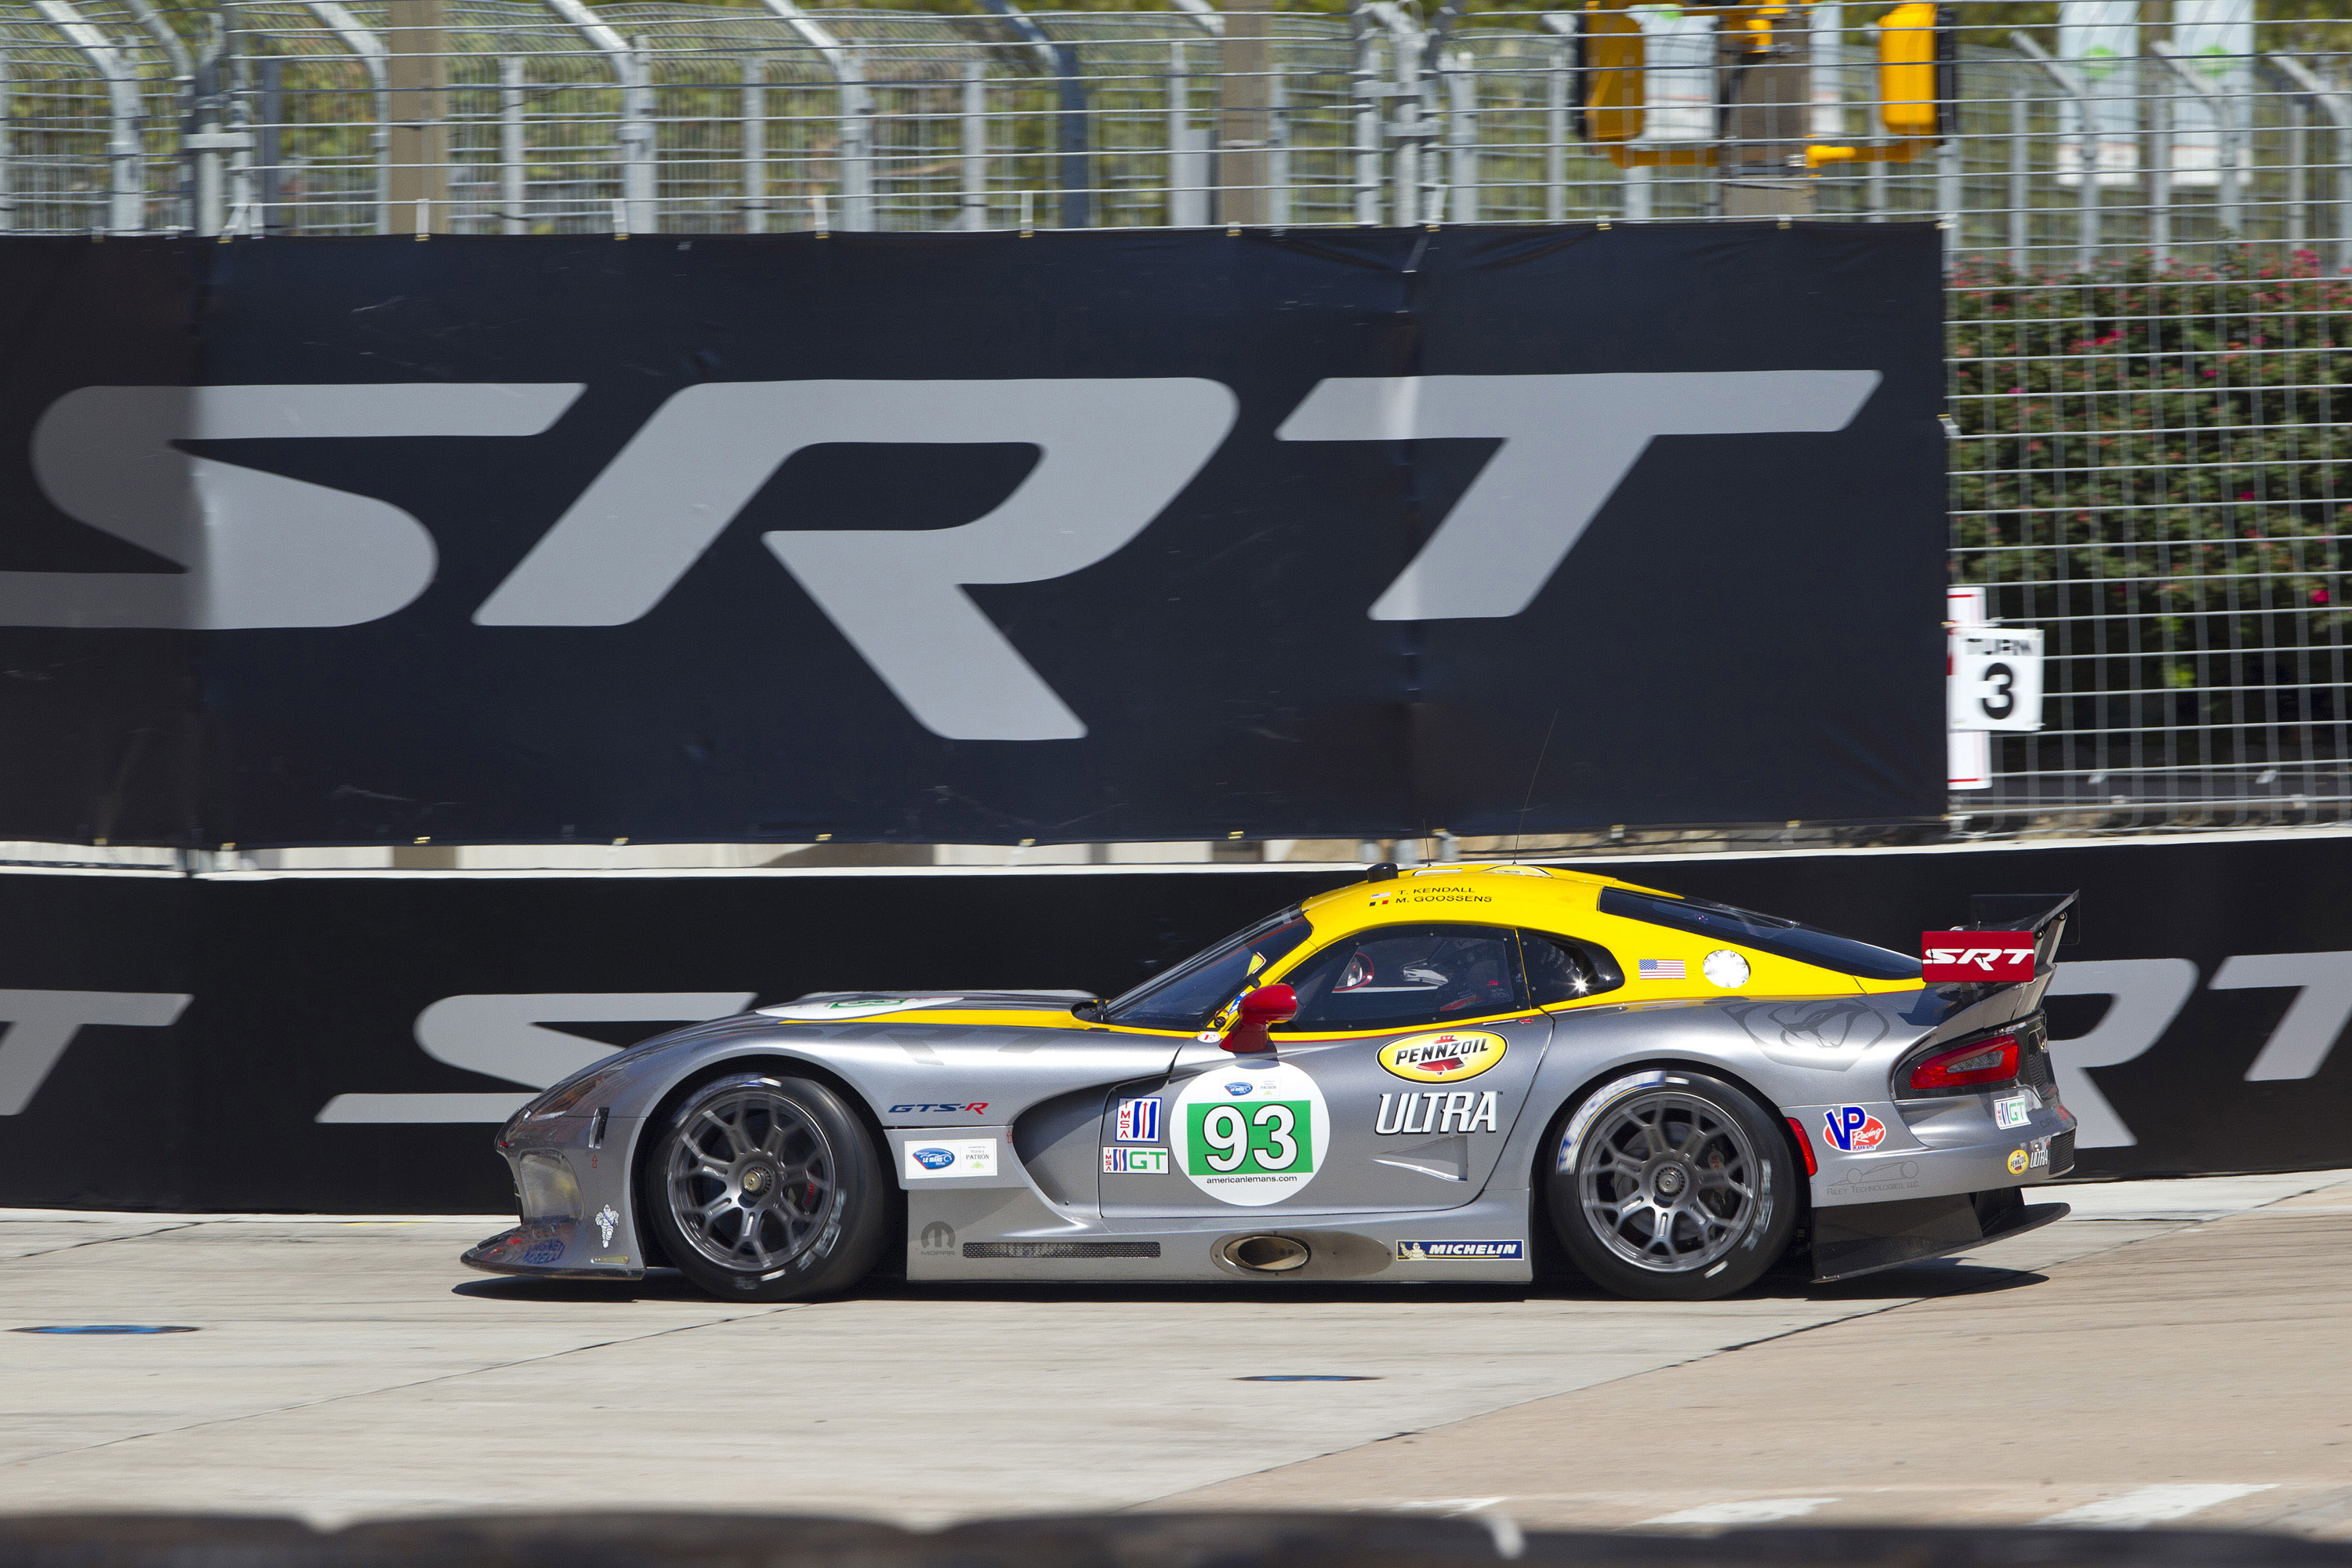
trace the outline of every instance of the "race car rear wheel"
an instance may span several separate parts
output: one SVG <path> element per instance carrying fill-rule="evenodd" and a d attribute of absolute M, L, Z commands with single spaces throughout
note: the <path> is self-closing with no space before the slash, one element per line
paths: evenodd
<path fill-rule="evenodd" d="M 869 1134 L 836 1092 L 807 1079 L 743 1071 L 698 1086 L 674 1109 L 650 1151 L 641 1188 L 643 1208 L 670 1262 L 709 1294 L 733 1300 L 784 1301 L 847 1288 L 872 1269 L 884 1247 L 889 1212 L 885 1172 Z"/>
<path fill-rule="evenodd" d="M 1746 1288 L 1775 1262 L 1788 1245 L 1798 1213 L 1796 1177 L 1779 1123 L 1746 1092 L 1696 1071 L 1650 1070 L 1627 1075 L 1593 1091 L 1565 1118 L 1550 1145 L 1547 1194 L 1553 1224 L 1570 1258 L 1595 1284 L 1621 1295 L 1644 1299 L 1709 1300 Z"/>

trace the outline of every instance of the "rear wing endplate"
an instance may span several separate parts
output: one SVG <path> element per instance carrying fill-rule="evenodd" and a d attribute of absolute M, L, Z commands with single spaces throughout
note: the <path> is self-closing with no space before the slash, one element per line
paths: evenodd
<path fill-rule="evenodd" d="M 1971 897 L 1972 923 L 1965 930 L 2032 931 L 2035 940 L 2035 967 L 2037 973 L 2046 973 L 2055 963 L 2056 949 L 2062 944 L 2071 945 L 2079 941 L 2078 890 L 2065 894 L 1980 894 Z"/>

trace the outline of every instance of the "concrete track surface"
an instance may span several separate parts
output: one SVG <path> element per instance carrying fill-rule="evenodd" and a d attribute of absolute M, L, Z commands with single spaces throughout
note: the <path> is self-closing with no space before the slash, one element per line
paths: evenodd
<path fill-rule="evenodd" d="M 2066 1187 L 2076 1217 L 1970 1255 L 1830 1287 L 1781 1285 L 1702 1307 L 1616 1301 L 1577 1288 L 885 1289 L 863 1300 L 758 1309 L 709 1301 L 662 1278 L 635 1289 L 491 1279 L 462 1269 L 455 1255 L 503 1219 L 135 1215 L 0 1210 L 0 1329 L 104 1323 L 192 1326 L 161 1336 L 0 1333 L 0 1510 L 149 1509 L 291 1512 L 317 1521 L 464 1510 L 688 1508 L 864 1515 L 923 1525 L 981 1514 L 1146 1509 L 1324 1508 L 1507 1516 L 1528 1527 L 1702 1529 L 1776 1520 L 2201 1525 L 2352 1537 L 2352 1172 Z"/>

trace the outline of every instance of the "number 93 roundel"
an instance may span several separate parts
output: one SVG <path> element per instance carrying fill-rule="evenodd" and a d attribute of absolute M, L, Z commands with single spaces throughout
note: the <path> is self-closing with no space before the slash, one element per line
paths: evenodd
<path fill-rule="evenodd" d="M 1279 1062 L 1235 1062 L 1214 1065 L 1190 1080 L 1176 1100 L 1171 1129 L 1180 1170 L 1192 1184 L 1219 1202 L 1247 1207 L 1278 1203 L 1305 1187 L 1323 1163 L 1329 1140 L 1328 1113 L 1322 1095 L 1313 1079 L 1300 1069 Z"/>

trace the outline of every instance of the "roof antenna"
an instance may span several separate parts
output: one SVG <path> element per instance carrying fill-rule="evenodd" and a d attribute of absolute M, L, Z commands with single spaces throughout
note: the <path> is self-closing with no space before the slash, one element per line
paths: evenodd
<path fill-rule="evenodd" d="M 1533 794 L 1540 774 L 1540 770 L 1548 754 L 1549 743 L 1554 731 L 1560 710 L 1557 706 L 1552 713 L 1523 803 L 1509 857 L 1511 863 L 1517 863 L 1520 839 L 1523 836 L 1525 817 L 1531 805 Z"/>

